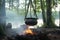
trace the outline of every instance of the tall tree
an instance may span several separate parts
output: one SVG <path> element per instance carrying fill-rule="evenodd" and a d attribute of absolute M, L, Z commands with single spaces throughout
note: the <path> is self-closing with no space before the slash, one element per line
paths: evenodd
<path fill-rule="evenodd" d="M 45 8 L 45 4 L 44 0 L 40 0 L 41 7 L 42 11 L 43 22 L 44 22 L 43 26 L 47 25 L 46 24 L 46 17 Z"/>
<path fill-rule="evenodd" d="M 5 14 L 6 16 L 5 11 L 5 0 L 0 0 L 0 35 L 2 35 L 4 30 L 4 28 L 6 23 L 4 22 L 6 22 L 5 19 Z"/>
<path fill-rule="evenodd" d="M 52 5 L 51 7 L 52 3 L 51 5 L 52 0 L 46 0 L 46 1 L 47 13 L 46 11 L 47 15 L 47 27 L 56 27 L 56 26 L 53 21 L 52 18 Z"/>
<path fill-rule="evenodd" d="M 19 0 L 17 0 L 17 11 L 19 14 L 19 7 L 18 9 L 19 5 Z"/>

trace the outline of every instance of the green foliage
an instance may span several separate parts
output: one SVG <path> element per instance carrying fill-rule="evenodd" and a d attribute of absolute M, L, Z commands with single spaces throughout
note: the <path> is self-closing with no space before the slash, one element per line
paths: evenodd
<path fill-rule="evenodd" d="M 38 12 L 42 11 L 43 12 L 43 11 L 46 11 L 47 12 L 47 8 L 49 8 L 49 5 L 51 3 L 50 7 L 51 6 L 52 9 L 56 5 L 55 0 L 51 0 L 51 2 L 49 4 L 46 2 L 46 0 L 36 0 L 36 10 Z M 18 15 L 25 15 L 25 8 L 23 8 L 21 7 L 22 9 L 19 9 L 17 10 L 17 6 L 14 6 L 14 8 L 13 8 L 15 10 L 15 12 L 17 12 Z M 54 23 L 53 22 L 54 22 L 54 18 L 52 17 L 51 20 L 53 20 L 52 23 L 49 24 L 52 25 L 52 27 L 54 27 Z M 44 25 L 42 26 L 47 27 L 48 25 L 45 22 Z M 56 16 L 56 12 L 51 15 Z M 24 5 L 24 7 L 25 7 L 24 3 L 22 5 Z M 33 1 L 33 4 L 34 4 L 34 1 Z M 42 4 L 41 4 L 41 1 L 42 1 Z M 60 2 L 60 0 L 58 0 Z M 50 11 L 52 10 L 50 9 Z M 43 10 L 40 10 L 43 9 Z M 14 3 L 14 1 L 13 2 Z M 47 17 L 46 18 L 47 19 Z M 50 1 L 50 0 L 49 0 Z M 51 12 L 50 12 L 51 13 Z M 47 14 L 47 13 L 46 13 Z M 47 15 L 48 16 L 48 15 Z"/>
<path fill-rule="evenodd" d="M 3 32 L 4 28 L 3 30 L 3 25 L 0 24 L 0 36 L 4 36 L 4 30 Z"/>
<path fill-rule="evenodd" d="M 0 5 L 2 5 L 2 0 L 0 0 Z"/>

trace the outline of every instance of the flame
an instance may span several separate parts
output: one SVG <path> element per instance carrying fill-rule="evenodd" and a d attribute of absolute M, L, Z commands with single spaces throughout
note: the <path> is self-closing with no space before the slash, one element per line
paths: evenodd
<path fill-rule="evenodd" d="M 31 30 L 29 25 L 27 25 L 27 29 L 24 31 L 23 32 L 25 36 L 26 34 L 29 35 L 36 35 L 36 32 L 34 32 Z"/>
<path fill-rule="evenodd" d="M 33 34 L 32 30 L 28 28 L 28 29 L 25 30 L 25 34 L 29 34 L 33 35 Z"/>

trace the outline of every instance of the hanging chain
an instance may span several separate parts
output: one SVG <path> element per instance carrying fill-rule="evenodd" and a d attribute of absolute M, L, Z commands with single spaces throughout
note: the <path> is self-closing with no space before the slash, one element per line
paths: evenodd
<path fill-rule="evenodd" d="M 29 2 L 27 8 L 26 7 L 26 2 L 28 1 L 25 1 L 25 19 L 27 16 L 29 7 L 30 5 L 30 17 L 32 17 L 31 12 L 31 6 L 32 6 L 34 13 L 34 14 L 36 17 L 37 19 L 36 8 L 36 0 L 34 0 L 35 8 L 34 7 L 32 1 L 33 0 L 29 0 Z M 26 9 L 27 9 L 27 10 L 26 11 Z"/>
<path fill-rule="evenodd" d="M 36 18 L 38 18 L 36 12 L 36 0 L 34 0 L 35 7 L 34 12 L 35 17 L 36 15 Z"/>
<path fill-rule="evenodd" d="M 32 4 L 32 0 L 29 0 L 30 4 L 30 17 L 32 18 L 31 9 L 32 5 L 31 4 Z"/>
<path fill-rule="evenodd" d="M 27 3 L 26 5 L 27 0 L 25 0 L 25 19 L 27 17 L 29 6 L 29 2 L 27 8 L 26 7 Z M 27 10 L 26 11 L 26 9 L 27 9 Z"/>

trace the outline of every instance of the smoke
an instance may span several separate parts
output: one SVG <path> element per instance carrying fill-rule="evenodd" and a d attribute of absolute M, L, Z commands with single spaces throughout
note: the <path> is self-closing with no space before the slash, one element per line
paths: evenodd
<path fill-rule="evenodd" d="M 24 23 L 24 25 L 22 25 L 18 28 L 15 29 L 16 33 L 20 35 L 24 35 L 24 31 L 28 28 L 27 27 Z"/>

